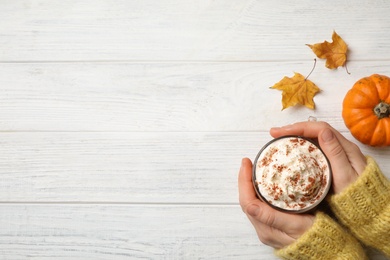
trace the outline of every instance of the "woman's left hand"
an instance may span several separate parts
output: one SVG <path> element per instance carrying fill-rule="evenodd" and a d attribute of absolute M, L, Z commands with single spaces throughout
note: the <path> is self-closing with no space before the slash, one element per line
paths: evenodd
<path fill-rule="evenodd" d="M 247 158 L 243 158 L 238 180 L 239 190 L 239 200 L 242 209 L 253 225 L 261 242 L 274 248 L 279 249 L 289 245 L 296 240 L 313 225 L 315 216 L 308 214 L 294 214 L 278 211 L 257 198 L 252 181 L 252 162 Z"/>

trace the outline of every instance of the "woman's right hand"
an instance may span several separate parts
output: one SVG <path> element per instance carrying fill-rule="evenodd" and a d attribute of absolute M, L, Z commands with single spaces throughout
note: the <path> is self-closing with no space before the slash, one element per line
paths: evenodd
<path fill-rule="evenodd" d="M 323 122 L 301 122 L 281 127 L 272 128 L 269 133 L 275 138 L 286 135 L 297 135 L 309 138 L 317 138 L 321 148 L 329 160 L 332 168 L 333 186 L 333 190 L 335 194 L 339 193 L 356 180 L 358 177 L 364 170 L 366 166 L 366 159 L 357 145 L 348 140 L 336 130 L 327 123 Z"/>

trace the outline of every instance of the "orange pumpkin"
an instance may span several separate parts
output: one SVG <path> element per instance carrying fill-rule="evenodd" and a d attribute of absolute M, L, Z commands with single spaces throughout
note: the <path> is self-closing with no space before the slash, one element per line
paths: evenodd
<path fill-rule="evenodd" d="M 382 75 L 375 74 L 368 77 L 363 78 L 357 81 L 347 93 L 344 99 L 343 104 L 342 116 L 346 125 L 349 129 L 352 135 L 362 143 L 372 146 L 390 146 L 390 78 Z"/>

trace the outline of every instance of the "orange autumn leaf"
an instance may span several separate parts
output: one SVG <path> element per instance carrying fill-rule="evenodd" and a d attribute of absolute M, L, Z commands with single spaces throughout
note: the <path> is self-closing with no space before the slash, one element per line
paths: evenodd
<path fill-rule="evenodd" d="M 277 89 L 282 91 L 282 106 L 283 106 L 282 110 L 291 106 L 296 106 L 294 105 L 300 104 L 312 109 L 316 108 L 313 99 L 316 93 L 317 93 L 321 90 L 312 82 L 299 73 L 295 73 L 293 78 L 285 77 L 280 81 L 271 87 L 271 89 Z"/>
<path fill-rule="evenodd" d="M 313 45 L 305 44 L 310 47 L 318 58 L 326 59 L 326 63 L 325 66 L 330 69 L 335 69 L 341 66 L 344 66 L 347 60 L 347 53 L 348 49 L 347 45 L 341 37 L 334 31 L 332 37 L 332 42 L 330 43 L 326 41 L 322 43 L 318 43 Z"/>

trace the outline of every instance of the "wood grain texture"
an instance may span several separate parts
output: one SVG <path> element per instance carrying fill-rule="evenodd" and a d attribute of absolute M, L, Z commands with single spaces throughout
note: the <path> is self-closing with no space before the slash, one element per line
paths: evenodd
<path fill-rule="evenodd" d="M 0 138 L 0 169 L 2 173 L 2 186 L 0 190 L 0 197 L 3 202 L 91 202 L 162 203 L 177 203 L 238 204 L 237 179 L 241 158 L 246 157 L 253 159 L 262 146 L 271 139 L 269 134 L 264 132 L 238 132 L 170 133 L 107 133 L 1 133 Z M 363 152 L 377 158 L 384 172 L 390 174 L 390 165 L 387 160 L 390 156 L 390 148 L 377 149 L 362 147 Z M 350 134 L 344 133 L 351 139 Z"/>
<path fill-rule="evenodd" d="M 325 68 L 323 61 L 318 61 L 315 71 L 309 78 L 323 90 L 315 96 L 316 110 L 311 110 L 304 107 L 291 108 L 281 111 L 281 91 L 268 89 L 285 76 L 292 76 L 295 71 L 307 76 L 313 65 L 313 59 L 305 62 L 285 62 L 195 63 L 110 63 L 0 64 L 0 130 L 5 131 L 268 131 L 270 127 L 305 120 L 311 115 L 330 123 L 339 130 L 346 130 L 341 115 L 341 105 L 344 95 L 359 78 L 376 73 L 387 74 L 390 61 L 372 62 L 349 62 L 350 76 L 342 69 L 331 71 Z"/>
<path fill-rule="evenodd" d="M 29 258 L 42 259 L 46 258 L 55 259 L 227 259 L 275 259 L 272 249 L 260 244 L 253 229 L 238 206 L 183 206 L 161 205 L 47 205 L 38 204 L 31 205 L 0 205 L 0 214 L 2 225 L 0 232 L 0 250 L 2 259 L 22 259 Z"/>
<path fill-rule="evenodd" d="M 271 259 L 276 259 L 271 248 L 260 244 L 253 228 L 238 205 L 237 174 L 242 157 L 254 158 L 261 146 L 270 140 L 268 128 L 306 120 L 311 115 L 328 122 L 353 141 L 341 118 L 341 102 L 346 92 L 358 78 L 376 73 L 389 74 L 390 50 L 390 2 L 383 0 L 330 0 L 325 2 L 273 0 L 139 1 L 80 0 L 76 1 L 44 0 L 0 1 L 0 259 Z M 285 76 L 292 76 L 295 71 L 307 76 L 312 67 L 314 55 L 306 45 L 329 40 L 334 29 L 349 45 L 348 61 L 349 76 L 343 68 L 331 71 L 324 67 L 324 61 L 320 59 L 310 79 L 323 90 L 315 97 L 316 107 L 314 111 L 301 107 L 281 111 L 281 93 L 268 88 Z M 364 153 L 374 156 L 386 175 L 390 178 L 390 148 L 375 149 L 359 144 Z M 371 259 L 386 259 L 376 252 L 370 251 Z"/>
<path fill-rule="evenodd" d="M 303 59 L 314 56 L 305 44 L 309 44 L 329 40 L 334 29 L 346 40 L 351 49 L 350 56 L 352 60 L 390 59 L 388 36 L 384 33 L 390 30 L 389 4 L 383 0 L 361 0 L 357 2 L 346 0 L 334 0 L 313 3 L 309 0 L 300 1 L 299 4 L 291 1 L 256 0 L 181 1 L 173 0 L 157 1 L 130 1 L 121 0 L 116 2 L 87 0 L 80 1 L 34 0 L 0 1 L 0 61 L 53 61 L 64 60 L 68 61 L 103 60 L 237 60 L 274 60 L 281 61 Z"/>
<path fill-rule="evenodd" d="M 197 205 L 191 206 L 159 205 L 74 205 L 40 204 L 26 205 L 10 204 L 0 206 L 0 214 L 2 226 L 0 230 L 0 250 L 2 259 L 86 259 L 217 259 L 228 259 L 269 260 L 278 259 L 273 254 L 273 250 L 259 242 L 252 227 L 238 206 L 205 206 Z M 381 255 L 373 250 L 370 254 L 372 260 L 386 260 Z"/>

